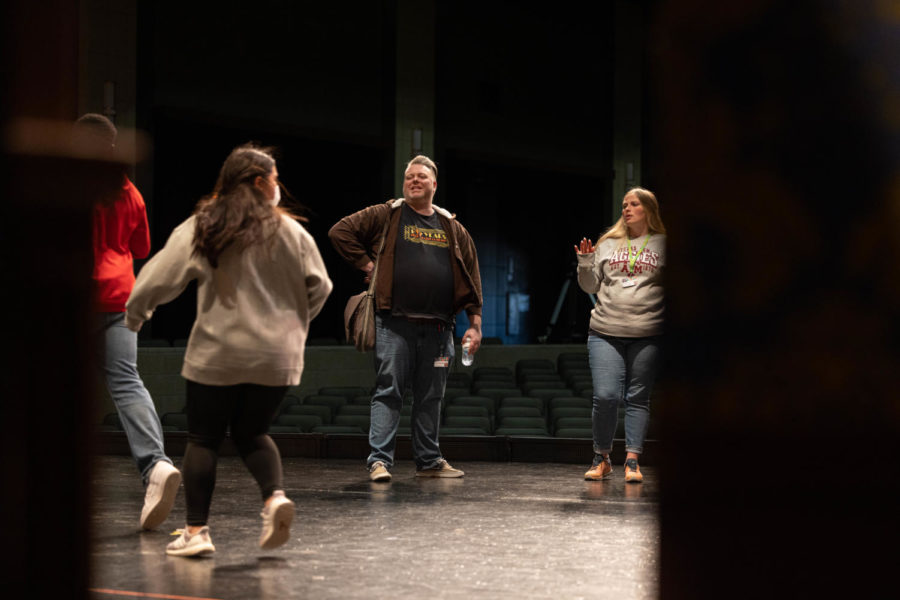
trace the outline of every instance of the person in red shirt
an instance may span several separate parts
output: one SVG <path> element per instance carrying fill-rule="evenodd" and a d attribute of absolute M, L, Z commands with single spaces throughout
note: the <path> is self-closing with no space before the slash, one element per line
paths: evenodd
<path fill-rule="evenodd" d="M 95 303 L 97 318 L 97 334 L 103 337 L 98 346 L 103 350 L 100 365 L 146 490 L 140 521 L 142 529 L 154 529 L 166 519 L 172 508 L 182 476 L 164 452 L 162 428 L 154 403 L 137 370 L 137 334 L 125 327 L 125 306 L 135 282 L 133 259 L 148 257 L 150 250 L 150 237 L 145 205 L 141 194 L 124 173 L 119 188 L 95 201 L 93 218 L 93 232 Z M 74 135 L 75 142 L 96 155 L 112 151 L 118 130 L 104 115 L 89 113 L 76 120 Z"/>

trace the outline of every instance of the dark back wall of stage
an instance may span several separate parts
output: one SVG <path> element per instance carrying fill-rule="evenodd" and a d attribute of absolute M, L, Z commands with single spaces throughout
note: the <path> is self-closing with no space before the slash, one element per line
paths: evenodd
<path fill-rule="evenodd" d="M 210 10 L 187 3 L 149 2 L 138 5 L 138 125 L 155 139 L 152 160 L 136 172 L 147 199 L 155 251 L 161 248 L 172 229 L 189 215 L 198 199 L 211 190 L 223 159 L 233 146 L 251 140 L 278 147 L 280 177 L 295 197 L 309 208 L 310 226 L 336 287 L 321 316 L 312 323 L 311 340 L 341 340 L 343 301 L 362 288 L 361 275 L 345 264 L 327 241 L 327 229 L 344 215 L 400 194 L 393 181 L 396 91 L 396 5 L 392 2 L 358 2 L 350 12 L 345 5 L 282 3 L 268 10 L 255 3 L 236 3 L 225 10 Z M 475 238 L 479 251 L 485 295 L 485 335 L 511 342 L 530 343 L 545 332 L 559 294 L 574 264 L 573 243 L 584 236 L 595 236 L 609 223 L 611 210 L 613 17 L 612 4 L 600 3 L 575 19 L 512 3 L 438 3 L 434 25 L 422 21 L 422 44 L 435 44 L 434 154 L 441 172 L 436 203 L 456 213 Z M 195 289 L 158 311 L 143 336 L 173 340 L 187 337 L 195 312 Z M 584 339 L 590 306 L 588 297 L 571 287 L 551 340 Z M 507 322 L 509 295 L 528 299 L 518 321 Z"/>

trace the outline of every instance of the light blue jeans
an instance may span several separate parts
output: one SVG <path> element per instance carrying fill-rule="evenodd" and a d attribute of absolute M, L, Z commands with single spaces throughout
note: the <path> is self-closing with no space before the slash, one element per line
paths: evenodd
<path fill-rule="evenodd" d="M 172 462 L 165 454 L 160 420 L 151 397 L 138 373 L 137 366 L 137 334 L 129 330 L 124 323 L 125 313 L 100 313 L 98 325 L 102 328 L 103 340 L 100 364 L 109 393 L 115 405 L 133 456 L 145 484 L 154 465 L 160 460 Z"/>
<path fill-rule="evenodd" d="M 412 389 L 413 399 L 411 418 L 412 451 L 417 469 L 427 469 L 437 466 L 442 458 L 438 440 L 441 406 L 450 365 L 454 358 L 453 325 L 428 322 L 414 322 L 385 313 L 377 313 L 376 318 L 376 342 L 375 349 L 376 387 L 371 403 L 371 421 L 369 437 L 371 452 L 366 462 L 370 466 L 379 460 L 389 468 L 393 465 L 396 433 L 398 429 L 403 396 L 408 386 Z"/>
<path fill-rule="evenodd" d="M 588 337 L 589 362 L 592 373 L 593 393 L 592 424 L 593 428 L 593 448 L 595 453 L 602 454 L 611 452 L 617 425 L 617 413 L 620 402 L 624 402 L 625 410 L 624 420 L 626 452 L 642 453 L 650 415 L 650 396 L 658 372 L 661 337 L 621 338 L 592 334 Z"/>

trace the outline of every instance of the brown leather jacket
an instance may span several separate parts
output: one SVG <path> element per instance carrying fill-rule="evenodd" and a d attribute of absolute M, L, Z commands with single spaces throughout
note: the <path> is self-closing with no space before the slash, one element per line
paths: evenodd
<path fill-rule="evenodd" d="M 374 258 L 379 246 L 386 219 L 390 218 L 385 245 L 379 266 L 375 288 L 376 310 L 390 310 L 392 306 L 393 271 L 395 247 L 399 227 L 400 213 L 402 198 L 369 207 L 343 218 L 330 229 L 329 237 L 336 251 L 354 267 L 361 269 Z M 433 205 L 448 235 L 453 253 L 452 269 L 454 282 L 453 315 L 464 309 L 470 315 L 481 315 L 483 302 L 479 266 L 475 246 L 467 230 L 446 210 Z"/>

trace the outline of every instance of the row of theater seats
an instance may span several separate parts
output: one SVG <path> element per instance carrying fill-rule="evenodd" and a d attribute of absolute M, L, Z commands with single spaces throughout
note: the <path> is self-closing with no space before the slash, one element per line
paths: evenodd
<path fill-rule="evenodd" d="M 591 438 L 591 399 L 582 397 L 562 396 L 547 399 L 525 396 L 506 397 L 496 400 L 490 397 L 465 395 L 446 398 L 442 409 L 442 435 L 526 435 Z M 317 394 L 301 399 L 291 397 L 274 422 L 271 431 L 277 432 L 368 433 L 370 422 L 370 395 L 358 395 L 349 400 L 343 396 L 331 395 L 335 390 L 324 388 Z M 408 401 L 401 406 L 399 434 L 410 434 L 412 404 Z"/>
<path fill-rule="evenodd" d="M 561 353 L 555 362 L 548 359 L 524 359 L 517 361 L 513 367 L 479 367 L 449 373 L 442 411 L 441 435 L 511 435 L 591 438 L 591 377 L 586 353 Z M 305 432 L 369 433 L 371 390 L 357 387 L 331 387 L 320 389 L 318 394 L 302 398 L 289 398 L 273 425 L 272 432 L 289 431 L 295 428 Z M 401 409 L 399 434 L 411 433 L 411 396 L 407 395 Z"/>
<path fill-rule="evenodd" d="M 442 435 L 478 435 L 545 436 L 572 438 L 591 438 L 591 376 L 586 353 L 561 353 L 556 362 L 539 359 L 525 359 L 517 361 L 514 367 L 482 367 L 449 374 L 443 407 L 441 429 Z M 367 434 L 370 426 L 371 389 L 353 386 L 320 388 L 318 393 L 301 398 L 288 394 L 271 428 L 272 433 L 334 433 Z M 163 414 L 161 420 L 165 431 L 186 431 L 186 414 L 179 412 Z M 399 434 L 410 434 L 411 398 L 409 394 L 404 400 L 401 412 Z M 104 420 L 104 428 L 116 429 L 117 417 L 113 413 Z"/>

